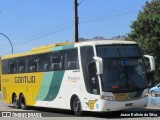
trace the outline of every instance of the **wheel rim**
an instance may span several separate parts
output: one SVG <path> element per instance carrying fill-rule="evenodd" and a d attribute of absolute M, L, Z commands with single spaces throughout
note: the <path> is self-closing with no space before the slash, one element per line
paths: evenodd
<path fill-rule="evenodd" d="M 75 112 L 79 112 L 80 110 L 80 101 L 77 97 L 74 101 L 73 105 L 73 109 Z"/>

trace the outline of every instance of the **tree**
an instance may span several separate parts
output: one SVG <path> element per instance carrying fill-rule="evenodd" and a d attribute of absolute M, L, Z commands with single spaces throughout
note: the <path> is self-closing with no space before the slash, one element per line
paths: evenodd
<path fill-rule="evenodd" d="M 116 35 L 118 36 L 114 36 L 110 39 L 117 40 L 124 40 L 125 39 L 125 35 Z"/>
<path fill-rule="evenodd" d="M 81 38 L 80 36 L 79 41 L 86 41 L 88 39 L 86 39 L 82 37 Z"/>
<path fill-rule="evenodd" d="M 152 0 L 150 3 L 147 1 L 144 6 L 143 6 L 141 11 L 140 11 L 138 15 L 137 20 L 133 21 L 131 27 L 131 31 L 127 36 L 127 40 L 133 40 L 137 42 L 142 50 L 144 54 L 148 54 L 153 55 L 156 59 L 156 70 L 155 74 L 154 79 L 156 79 L 156 82 L 160 82 L 160 0 Z"/>

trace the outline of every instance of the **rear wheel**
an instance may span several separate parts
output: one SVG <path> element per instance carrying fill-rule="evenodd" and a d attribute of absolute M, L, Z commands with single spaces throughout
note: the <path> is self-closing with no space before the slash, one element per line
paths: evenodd
<path fill-rule="evenodd" d="M 73 110 L 75 115 L 80 116 L 83 114 L 80 100 L 78 97 L 75 97 L 75 98 L 72 103 L 72 110 Z"/>
<path fill-rule="evenodd" d="M 14 108 L 19 109 L 20 108 L 19 101 L 15 93 L 13 96 L 13 102 Z"/>
<path fill-rule="evenodd" d="M 26 102 L 25 98 L 23 94 L 21 94 L 20 97 L 20 105 L 21 109 L 26 110 L 27 109 Z"/>

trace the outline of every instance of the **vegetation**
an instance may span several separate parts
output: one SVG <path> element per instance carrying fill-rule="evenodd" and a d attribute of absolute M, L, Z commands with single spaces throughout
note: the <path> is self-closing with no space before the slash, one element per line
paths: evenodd
<path fill-rule="evenodd" d="M 116 35 L 118 36 L 114 36 L 111 38 L 106 38 L 102 36 L 96 36 L 92 38 L 85 38 L 81 37 L 80 36 L 79 41 L 83 41 L 94 40 L 125 40 L 125 35 Z"/>
<path fill-rule="evenodd" d="M 160 0 L 153 0 L 150 2 L 146 2 L 144 6 L 143 6 L 141 11 L 140 11 L 138 15 L 137 20 L 134 21 L 131 26 L 131 31 L 127 36 L 127 40 L 132 40 L 137 41 L 144 54 L 148 54 L 154 56 L 156 61 L 156 70 L 152 79 L 154 79 L 156 83 L 160 83 Z M 153 74 L 151 73 L 147 76 L 151 77 Z"/>

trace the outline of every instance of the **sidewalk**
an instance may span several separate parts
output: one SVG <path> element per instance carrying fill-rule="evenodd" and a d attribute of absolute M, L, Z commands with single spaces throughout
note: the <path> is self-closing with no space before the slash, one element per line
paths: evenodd
<path fill-rule="evenodd" d="M 149 96 L 148 104 L 147 108 L 150 109 L 159 109 L 160 111 L 160 97 L 153 97 Z"/>

